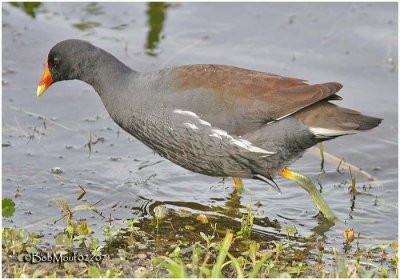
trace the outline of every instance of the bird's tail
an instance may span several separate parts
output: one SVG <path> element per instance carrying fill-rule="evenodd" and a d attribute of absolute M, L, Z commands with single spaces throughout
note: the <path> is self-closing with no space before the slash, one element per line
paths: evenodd
<path fill-rule="evenodd" d="M 382 122 L 382 118 L 377 118 L 364 115 L 357 111 L 341 107 L 326 101 L 319 102 L 296 113 L 294 116 L 300 120 L 309 127 L 310 131 L 318 138 L 331 138 L 343 135 L 352 134 L 362 131 L 371 129 L 377 126 Z"/>

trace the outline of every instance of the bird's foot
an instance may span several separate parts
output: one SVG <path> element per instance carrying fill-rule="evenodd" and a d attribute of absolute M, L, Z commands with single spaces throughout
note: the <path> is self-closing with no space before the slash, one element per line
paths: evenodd
<path fill-rule="evenodd" d="M 233 177 L 234 184 L 235 190 L 239 193 L 241 193 L 244 189 L 244 185 L 242 179 L 237 177 Z"/>

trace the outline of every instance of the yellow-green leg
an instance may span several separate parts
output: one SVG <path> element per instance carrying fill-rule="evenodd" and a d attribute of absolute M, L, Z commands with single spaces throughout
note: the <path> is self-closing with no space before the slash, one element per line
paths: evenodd
<path fill-rule="evenodd" d="M 291 170 L 285 167 L 281 171 L 281 175 L 286 178 L 295 182 L 299 185 L 309 193 L 313 199 L 315 204 L 324 216 L 324 217 L 330 221 L 334 221 L 336 218 L 334 214 L 322 196 L 309 177 L 306 176 Z"/>

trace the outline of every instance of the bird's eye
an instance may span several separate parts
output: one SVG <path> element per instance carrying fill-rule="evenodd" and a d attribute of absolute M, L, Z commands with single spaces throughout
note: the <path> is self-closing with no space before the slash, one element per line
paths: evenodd
<path fill-rule="evenodd" d="M 54 65 L 59 65 L 61 61 L 61 59 L 56 57 L 54 59 Z"/>

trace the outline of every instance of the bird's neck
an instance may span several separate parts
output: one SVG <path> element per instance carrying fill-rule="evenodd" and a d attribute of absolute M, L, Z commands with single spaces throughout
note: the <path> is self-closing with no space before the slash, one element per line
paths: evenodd
<path fill-rule="evenodd" d="M 85 71 L 81 71 L 79 79 L 87 83 L 93 87 L 102 99 L 107 95 L 115 95 L 126 78 L 133 73 L 136 72 L 130 68 L 122 62 L 112 55 L 108 53 L 101 49 L 98 49 L 89 60 L 89 67 L 85 67 Z"/>

